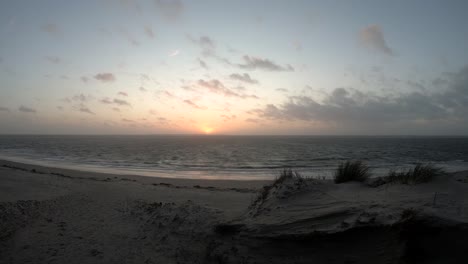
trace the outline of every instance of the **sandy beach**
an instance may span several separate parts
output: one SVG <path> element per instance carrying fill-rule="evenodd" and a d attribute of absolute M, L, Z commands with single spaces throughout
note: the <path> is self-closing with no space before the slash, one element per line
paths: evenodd
<path fill-rule="evenodd" d="M 272 183 L 263 181 L 223 181 L 172 179 L 92 173 L 30 165 L 0 160 L 0 263 L 395 263 L 462 263 L 468 259 L 465 253 L 468 243 L 468 172 L 460 172 L 420 185 L 385 184 L 375 187 L 365 183 L 335 184 L 330 180 L 289 179 L 262 192 L 262 186 Z"/>

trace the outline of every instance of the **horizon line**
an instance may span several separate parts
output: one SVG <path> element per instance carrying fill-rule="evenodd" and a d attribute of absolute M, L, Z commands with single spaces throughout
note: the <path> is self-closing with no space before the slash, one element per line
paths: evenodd
<path fill-rule="evenodd" d="M 214 134 L 192 133 L 175 133 L 167 134 L 161 133 L 147 134 L 143 133 L 139 134 L 127 134 L 123 133 L 121 134 L 89 133 L 77 134 L 65 133 L 61 134 L 33 133 L 0 133 L 0 136 L 201 136 L 206 137 L 229 136 L 271 136 L 312 137 L 468 137 L 468 135 L 458 134 L 430 134 L 426 135 L 422 134 Z"/>

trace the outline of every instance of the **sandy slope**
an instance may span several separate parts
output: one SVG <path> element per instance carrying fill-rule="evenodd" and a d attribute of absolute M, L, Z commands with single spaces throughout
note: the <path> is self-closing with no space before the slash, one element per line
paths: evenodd
<path fill-rule="evenodd" d="M 166 179 L 132 176 L 119 176 L 57 169 L 0 161 L 0 263 L 312 263 L 463 263 L 468 261 L 465 253 L 468 248 L 468 173 L 461 173 L 416 186 L 386 185 L 375 188 L 355 183 L 337 185 L 327 181 L 306 181 L 291 179 L 276 188 L 271 188 L 264 198 L 256 203 L 257 191 L 265 182 L 208 181 Z"/>

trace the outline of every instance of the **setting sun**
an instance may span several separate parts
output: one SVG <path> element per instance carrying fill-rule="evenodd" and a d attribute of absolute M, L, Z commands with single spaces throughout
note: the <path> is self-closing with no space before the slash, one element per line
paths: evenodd
<path fill-rule="evenodd" d="M 210 134 L 215 130 L 213 128 L 209 127 L 206 127 L 202 128 L 202 131 L 206 134 Z"/>

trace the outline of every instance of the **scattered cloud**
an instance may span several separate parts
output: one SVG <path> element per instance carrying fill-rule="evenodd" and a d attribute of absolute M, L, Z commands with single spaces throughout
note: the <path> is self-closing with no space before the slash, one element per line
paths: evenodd
<path fill-rule="evenodd" d="M 148 38 L 152 39 L 156 36 L 155 35 L 153 31 L 152 27 L 147 25 L 147 26 L 144 27 L 144 31 Z"/>
<path fill-rule="evenodd" d="M 189 40 L 193 43 L 197 45 L 201 50 L 201 54 L 206 57 L 210 56 L 214 56 L 216 52 L 216 47 L 215 43 L 210 37 L 206 36 L 195 37 L 188 35 Z"/>
<path fill-rule="evenodd" d="M 121 91 L 117 93 L 119 94 L 117 95 L 128 97 L 128 94 L 126 92 Z"/>
<path fill-rule="evenodd" d="M 179 87 L 187 91 L 195 91 L 197 90 L 193 87 L 189 85 L 183 85 Z"/>
<path fill-rule="evenodd" d="M 88 83 L 89 79 L 89 78 L 85 76 L 81 76 L 83 77 L 80 77 L 80 80 L 84 83 Z"/>
<path fill-rule="evenodd" d="M 120 109 L 117 107 L 113 107 L 112 110 L 116 112 L 120 112 Z"/>
<path fill-rule="evenodd" d="M 359 32 L 359 37 L 362 44 L 368 48 L 376 50 L 385 54 L 393 56 L 394 54 L 393 50 L 389 47 L 385 39 L 383 32 L 380 27 L 381 26 L 375 25 L 371 25 L 366 27 Z"/>
<path fill-rule="evenodd" d="M 9 112 L 10 111 L 9 108 L 5 107 L 1 107 L 0 105 L 0 112 L 4 111 Z"/>
<path fill-rule="evenodd" d="M 99 73 L 94 76 L 94 78 L 97 80 L 105 83 L 110 82 L 114 82 L 116 79 L 114 75 L 115 74 L 109 73 Z"/>
<path fill-rule="evenodd" d="M 77 94 L 78 95 L 74 95 L 71 99 L 71 101 L 81 102 L 83 103 L 89 101 L 93 99 L 91 95 Z"/>
<path fill-rule="evenodd" d="M 288 89 L 284 88 L 278 88 L 274 90 L 281 92 L 286 92 L 284 93 L 288 92 Z"/>
<path fill-rule="evenodd" d="M 142 92 L 146 92 L 148 90 L 142 86 L 138 88 L 140 89 L 139 90 Z"/>
<path fill-rule="evenodd" d="M 244 120 L 247 122 L 254 123 L 259 123 L 262 121 L 260 119 L 252 118 L 248 118 Z"/>
<path fill-rule="evenodd" d="M 247 55 L 243 55 L 244 64 L 238 64 L 239 67 L 243 69 L 255 70 L 256 69 L 272 71 L 294 71 L 294 69 L 291 65 L 281 66 L 272 61 L 268 59 L 264 59 L 256 57 L 252 57 Z"/>
<path fill-rule="evenodd" d="M 237 118 L 237 116 L 235 115 L 224 115 L 224 114 L 220 116 L 223 120 L 223 122 L 225 122 L 233 120 Z"/>
<path fill-rule="evenodd" d="M 58 36 L 62 35 L 62 32 L 59 26 L 53 23 L 49 23 L 44 25 L 41 27 L 41 30 L 51 35 L 52 36 Z"/>
<path fill-rule="evenodd" d="M 150 81 L 150 77 L 146 74 L 142 74 L 140 75 L 142 80 L 146 81 Z"/>
<path fill-rule="evenodd" d="M 109 98 L 104 98 L 100 100 L 101 103 L 106 104 L 113 104 L 113 101 Z"/>
<path fill-rule="evenodd" d="M 180 18 L 183 12 L 184 8 L 184 6 L 181 0 L 155 0 L 155 4 L 158 12 L 163 15 L 166 19 L 171 20 L 176 20 Z"/>
<path fill-rule="evenodd" d="M 206 62 L 202 60 L 199 58 L 197 60 L 200 66 L 201 67 L 205 69 L 208 69 L 209 68 L 206 63 Z"/>
<path fill-rule="evenodd" d="M 164 89 L 163 94 L 166 95 L 167 97 L 174 98 L 176 97 L 170 92 L 166 90 L 165 91 Z"/>
<path fill-rule="evenodd" d="M 295 50 L 298 51 L 302 51 L 303 47 L 301 43 L 302 42 L 296 41 L 295 40 L 292 44 Z"/>
<path fill-rule="evenodd" d="M 250 75 L 246 73 L 242 74 L 234 73 L 235 74 L 231 74 L 230 77 L 231 79 L 240 81 L 251 84 L 257 84 L 260 82 L 256 81 L 258 80 L 252 79 Z"/>
<path fill-rule="evenodd" d="M 43 58 L 45 59 L 45 60 L 53 64 L 58 64 L 62 61 L 61 60 L 59 57 L 55 56 L 47 56 Z"/>
<path fill-rule="evenodd" d="M 57 108 L 59 111 L 63 111 L 65 109 L 61 106 L 57 106 Z"/>
<path fill-rule="evenodd" d="M 95 113 L 89 109 L 89 108 L 85 106 L 81 106 L 79 109 L 80 112 L 89 114 L 94 115 Z"/>
<path fill-rule="evenodd" d="M 23 106 L 21 106 L 17 109 L 21 112 L 28 113 L 35 113 L 38 112 L 34 109 L 29 107 Z"/>
<path fill-rule="evenodd" d="M 133 123 L 134 121 L 129 119 L 123 118 L 122 117 L 122 121 L 125 122 Z"/>
<path fill-rule="evenodd" d="M 194 101 L 188 100 L 184 100 L 183 102 L 188 105 L 194 108 L 199 109 L 207 109 L 204 107 L 202 107 L 193 102 Z"/>
<path fill-rule="evenodd" d="M 118 99 L 114 99 L 113 102 L 118 105 L 123 106 L 131 106 L 131 104 L 125 100 Z"/>
<path fill-rule="evenodd" d="M 139 46 L 140 44 L 140 42 L 136 39 L 132 33 L 127 31 L 125 28 L 121 27 L 118 30 L 119 32 L 128 42 L 130 44 L 133 46 Z"/>
<path fill-rule="evenodd" d="M 173 57 L 178 55 L 180 52 L 179 50 L 175 50 L 171 51 L 168 55 L 169 57 Z"/>
<path fill-rule="evenodd" d="M 196 83 L 200 86 L 205 88 L 210 92 L 223 95 L 227 97 L 235 97 L 244 99 L 249 98 L 258 99 L 257 95 L 252 95 L 240 94 L 226 87 L 225 87 L 223 83 L 216 79 L 214 79 L 207 81 L 201 79 Z"/>
<path fill-rule="evenodd" d="M 159 123 L 165 125 L 169 124 L 170 120 L 166 118 L 162 117 L 159 117 L 158 120 Z"/>

